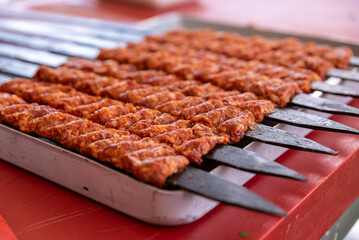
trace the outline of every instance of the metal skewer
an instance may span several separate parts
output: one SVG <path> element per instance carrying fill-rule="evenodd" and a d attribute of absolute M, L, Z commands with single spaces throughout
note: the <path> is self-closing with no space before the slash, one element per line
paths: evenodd
<path fill-rule="evenodd" d="M 48 13 L 37 11 L 24 10 L 4 8 L 0 9 L 0 16 L 2 17 L 18 19 L 19 18 L 30 20 L 36 20 L 48 22 L 64 23 L 67 24 L 82 26 L 89 28 L 98 29 L 109 31 L 118 32 L 125 32 L 130 33 L 134 35 L 141 35 L 150 33 L 151 31 L 143 28 L 123 23 L 116 21 L 103 20 L 92 18 L 85 18 L 81 17 L 64 15 L 58 14 Z"/>
<path fill-rule="evenodd" d="M 277 163 L 266 159 L 251 151 L 228 145 L 223 145 L 215 147 L 215 148 L 203 157 L 214 160 L 226 165 L 233 167 L 237 166 L 236 168 L 252 172 L 272 175 L 291 178 L 297 180 L 306 181 L 306 178 L 296 172 Z"/>
<path fill-rule="evenodd" d="M 294 110 L 287 108 L 282 109 L 278 109 L 273 113 L 265 117 L 268 119 L 273 120 L 278 122 L 285 123 L 302 127 L 320 130 L 347 133 L 355 134 L 359 134 L 359 130 L 350 127 L 340 123 L 333 121 L 329 119 L 310 114 L 298 110 Z"/>
<path fill-rule="evenodd" d="M 327 112 L 337 114 L 355 116 L 359 116 L 359 109 L 340 103 L 331 100 L 320 98 L 316 98 L 306 94 L 297 94 L 297 95 L 293 97 L 289 104 L 291 104 L 307 108 L 312 109 L 319 111 Z"/>
<path fill-rule="evenodd" d="M 355 71 L 351 71 L 340 69 L 331 69 L 327 72 L 327 76 L 330 77 L 337 77 L 345 80 L 358 81 L 359 81 L 359 72 Z"/>
<path fill-rule="evenodd" d="M 354 89 L 338 85 L 335 86 L 327 84 L 328 83 L 316 81 L 311 84 L 311 88 L 314 92 L 315 90 L 320 91 L 326 93 L 337 95 L 346 96 L 357 98 L 359 97 L 359 91 L 358 91 Z"/>
<path fill-rule="evenodd" d="M 305 138 L 293 133 L 279 129 L 278 129 L 261 124 L 258 124 L 254 126 L 253 130 L 246 130 L 245 136 L 252 138 L 254 140 L 262 142 L 279 146 L 287 147 L 287 148 L 307 151 L 320 153 L 324 153 L 334 155 L 339 153 L 318 143 L 309 139 Z"/>
<path fill-rule="evenodd" d="M 237 185 L 210 174 L 204 171 L 189 166 L 186 170 L 176 174 L 168 179 L 168 182 L 172 184 L 180 187 L 189 191 L 191 191 L 209 198 L 226 203 L 243 207 L 280 216 L 285 216 L 287 215 L 284 210 L 261 198 L 243 187 Z"/>
<path fill-rule="evenodd" d="M 350 63 L 349 64 L 356 67 L 359 67 L 359 57 L 358 56 L 354 56 L 350 59 Z"/>

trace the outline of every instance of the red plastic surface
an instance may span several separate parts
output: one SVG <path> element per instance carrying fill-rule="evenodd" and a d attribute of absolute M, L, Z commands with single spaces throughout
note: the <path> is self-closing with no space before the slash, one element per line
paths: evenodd
<path fill-rule="evenodd" d="M 0 239 L 5 240 L 17 240 L 17 238 L 9 226 L 6 222 L 4 218 L 0 214 Z"/>
<path fill-rule="evenodd" d="M 179 227 L 157 227 L 143 223 L 112 210 L 2 161 L 0 161 L 0 210 L 19 239 L 151 239 L 244 239 L 240 233 L 248 233 L 247 239 L 319 239 L 325 232 L 359 195 L 359 136 L 337 133 L 314 131 L 307 137 L 340 152 L 339 156 L 332 156 L 289 150 L 276 161 L 299 172 L 309 179 L 307 183 L 267 176 L 257 176 L 245 185 L 250 190 L 280 206 L 290 213 L 287 218 L 280 218 L 221 204 L 197 222 Z M 39 3 L 35 8 L 45 10 L 128 21 L 135 21 L 173 10 L 213 19 L 236 23 L 247 23 L 251 21 L 260 26 L 295 30 L 299 32 L 314 31 L 318 34 L 328 36 L 332 34 L 343 35 L 359 40 L 358 17 L 355 9 L 359 9 L 357 1 L 292 1 L 286 5 L 287 1 L 233 1 L 201 0 L 196 3 L 165 10 L 149 10 L 126 5 L 117 5 L 111 1 L 60 0 L 53 4 L 49 4 L 45 1 L 31 1 Z M 346 116 L 335 116 L 331 119 L 359 129 L 359 122 L 357 118 Z M 351 105 L 359 108 L 359 100 L 354 100 Z"/>

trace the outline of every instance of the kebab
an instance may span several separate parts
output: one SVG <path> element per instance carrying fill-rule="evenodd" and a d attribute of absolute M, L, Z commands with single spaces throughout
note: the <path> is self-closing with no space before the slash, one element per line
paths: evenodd
<path fill-rule="evenodd" d="M 239 72 L 234 72 L 236 73 L 235 77 L 231 76 L 214 75 L 214 78 L 210 73 L 214 70 L 216 75 L 218 69 L 218 64 L 213 63 L 209 63 L 204 60 L 193 58 L 171 56 L 171 54 L 164 52 L 163 55 L 161 51 L 156 53 L 139 51 L 130 49 L 122 49 L 120 55 L 118 50 L 111 52 L 107 50 L 102 50 L 99 59 L 114 59 L 120 62 L 130 62 L 140 67 L 161 70 L 177 75 L 185 79 L 191 77 L 195 71 L 205 72 L 200 80 L 207 82 L 209 82 L 226 90 L 237 90 L 241 92 L 252 92 L 259 96 L 270 100 L 281 107 L 285 106 L 294 95 L 302 92 L 298 85 L 294 82 L 286 82 L 280 79 L 274 78 L 269 78 L 265 75 L 252 72 L 246 72 L 242 74 Z"/>
<path fill-rule="evenodd" d="M 100 95 L 112 98 L 115 98 L 123 92 L 120 85 L 112 85 L 116 82 L 120 82 L 123 79 L 133 80 L 141 84 L 132 86 L 137 89 L 143 88 L 143 83 L 155 86 L 159 86 L 165 88 L 173 92 L 179 92 L 186 96 L 197 96 L 213 102 L 220 101 L 225 105 L 231 105 L 245 109 L 251 110 L 255 116 L 257 122 L 263 121 L 263 116 L 268 114 L 274 110 L 269 101 L 259 100 L 253 93 L 240 93 L 237 91 L 226 91 L 209 83 L 203 84 L 198 81 L 183 81 L 172 75 L 166 75 L 160 71 L 149 70 L 141 71 L 134 71 L 129 73 L 125 73 L 118 71 L 109 70 L 112 72 L 105 71 L 107 62 L 96 61 L 97 66 L 101 69 L 103 75 L 108 75 L 119 76 L 122 74 L 123 78 L 114 79 L 108 78 L 102 78 L 94 74 L 88 72 L 84 72 L 84 69 L 89 69 L 90 61 L 81 59 L 73 59 L 61 67 L 54 70 L 43 65 L 39 68 L 35 77 L 45 81 L 49 81 L 57 76 L 68 76 L 76 75 L 87 79 L 86 83 L 90 83 L 83 86 L 77 82 L 77 89 L 88 92 L 90 94 Z M 62 77 L 60 82 L 67 85 L 69 77 Z M 106 61 L 116 68 L 120 68 L 120 65 L 112 61 Z M 204 102 L 198 98 L 191 98 L 201 103 Z M 106 91 L 97 92 L 105 86 Z M 81 72 L 71 68 L 72 67 L 83 70 Z M 258 111 L 253 111 L 253 108 L 258 108 Z M 122 81 L 128 83 L 128 81 Z"/>
<path fill-rule="evenodd" d="M 36 104 L 27 104 L 12 95 L 0 93 L 0 98 L 8 103 L 2 105 L 0 112 L 0 120 L 25 132 L 30 133 L 34 133 L 59 143 L 67 147 L 96 158 L 102 161 L 107 162 L 132 174 L 142 181 L 148 182 L 161 187 L 165 182 L 167 177 L 185 167 L 190 162 L 183 156 L 177 155 L 174 149 L 151 138 L 141 138 L 126 131 L 121 131 L 113 129 L 107 129 L 103 126 L 81 118 L 61 112 L 53 108 Z"/>
<path fill-rule="evenodd" d="M 202 161 L 201 157 L 212 149 L 216 144 L 227 143 L 230 139 L 228 134 L 225 135 L 214 128 L 210 128 L 205 126 L 195 119 L 199 116 L 194 116 L 192 121 L 184 120 L 178 120 L 174 117 L 166 113 L 162 114 L 158 111 L 144 108 L 140 109 L 135 107 L 131 104 L 125 104 L 121 102 L 87 95 L 79 92 L 73 92 L 65 93 L 61 91 L 62 86 L 46 84 L 23 79 L 19 79 L 5 83 L 0 86 L 0 90 L 11 93 L 15 93 L 29 101 L 49 105 L 64 110 L 69 113 L 84 117 L 106 126 L 122 130 L 127 130 L 141 137 L 150 137 L 155 138 L 159 141 L 168 144 L 173 147 L 180 153 L 187 156 L 191 161 L 198 164 Z M 248 125 L 254 125 L 254 120 L 252 115 L 248 114 L 240 117 L 237 116 L 233 121 L 236 125 L 223 121 L 224 123 L 219 122 L 219 126 L 237 126 L 237 128 L 232 127 L 230 130 L 238 130 L 234 133 L 240 137 L 243 136 Z M 105 107 L 101 104 L 106 100 L 112 104 Z M 240 116 L 241 112 L 235 111 Z M 240 124 L 237 121 L 242 120 Z"/>
<path fill-rule="evenodd" d="M 293 68 L 299 68 L 310 69 L 316 72 L 322 77 L 329 69 L 335 67 L 343 69 L 347 68 L 353 53 L 348 47 L 338 47 L 334 48 L 327 45 L 320 45 L 310 42 L 305 44 L 293 38 L 281 39 L 270 39 L 258 36 L 248 37 L 244 37 L 235 33 L 231 33 L 215 32 L 211 30 L 198 30 L 194 31 L 184 30 L 178 30 L 169 32 L 163 35 L 155 36 L 148 36 L 146 40 L 162 43 L 167 42 L 178 45 L 187 45 L 199 49 L 204 49 L 245 60 L 257 60 L 268 63 L 272 63 Z"/>
<path fill-rule="evenodd" d="M 179 57 L 183 56 L 193 58 L 200 59 L 202 64 L 206 64 L 206 66 L 210 66 L 214 63 L 218 64 L 217 68 L 213 68 L 211 72 L 195 73 L 189 74 L 187 78 L 197 78 L 201 76 L 201 74 L 211 74 L 225 71 L 236 70 L 244 73 L 247 71 L 263 74 L 269 77 L 281 79 L 285 81 L 295 81 L 301 86 L 303 91 L 308 90 L 308 83 L 321 80 L 320 76 L 311 70 L 306 69 L 290 68 L 268 63 L 264 63 L 256 60 L 246 61 L 205 50 L 198 50 L 185 45 L 183 46 L 177 46 L 169 43 L 161 44 L 154 42 L 148 42 L 144 41 L 144 42 L 133 44 L 128 44 L 127 49 L 131 51 L 140 51 L 165 54 L 165 55 L 169 53 L 175 57 Z"/>
<path fill-rule="evenodd" d="M 268 84 L 274 87 L 280 83 L 277 78 L 285 82 L 296 82 L 303 92 L 309 92 L 311 88 L 317 90 L 338 94 L 338 91 L 328 88 L 326 84 L 318 82 L 321 78 L 313 72 L 306 69 L 292 69 L 256 61 L 245 62 L 235 58 L 228 58 L 223 55 L 203 50 L 199 51 L 189 47 L 183 46 L 178 47 L 171 44 L 161 44 L 150 42 L 135 44 L 130 44 L 126 49 L 102 50 L 98 58 L 105 59 L 110 59 L 112 58 L 124 63 L 131 62 L 136 64 L 142 68 L 150 68 L 161 69 L 178 75 L 185 79 L 198 79 L 211 82 L 225 88 L 238 88 L 247 91 L 253 91 L 260 95 L 264 92 L 257 89 L 268 88 Z M 259 81 L 263 81 L 267 78 L 270 78 L 271 84 L 266 83 L 261 86 L 257 87 L 248 88 L 247 83 L 243 83 L 244 79 L 252 78 L 253 82 L 253 76 Z M 288 97 L 281 101 L 277 94 L 270 93 L 263 95 L 281 106 L 285 105 L 293 95 L 287 93 Z M 232 82 L 235 77 L 237 85 L 228 83 L 224 84 L 229 78 Z M 209 76 L 213 75 L 214 79 Z M 356 96 L 355 92 L 352 96 Z"/>

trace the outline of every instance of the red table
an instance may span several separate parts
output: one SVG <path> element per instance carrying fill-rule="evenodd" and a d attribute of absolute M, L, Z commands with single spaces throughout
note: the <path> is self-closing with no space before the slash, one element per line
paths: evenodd
<path fill-rule="evenodd" d="M 245 239 L 319 239 L 359 195 L 359 175 L 357 171 L 359 167 L 359 137 L 353 135 L 315 131 L 307 137 L 341 152 L 337 157 L 289 150 L 276 161 L 297 171 L 309 179 L 307 183 L 267 176 L 257 176 L 245 185 L 250 190 L 278 205 L 291 214 L 285 219 L 221 204 L 197 222 L 179 227 L 157 227 L 146 224 L 114 211 L 5 162 L 0 160 L 0 212 L 17 236 L 21 239 L 108 239 L 112 238 L 135 239 L 243 239 L 239 232 L 246 232 L 249 236 Z M 113 1 L 60 0 L 50 4 L 45 1 L 33 1 L 13 3 L 8 6 L 16 8 L 22 7 L 57 12 L 133 22 L 170 11 L 176 11 L 218 21 L 260 26 L 303 33 L 313 33 L 324 36 L 340 35 L 359 42 L 358 13 L 353 9 L 359 9 L 359 1 L 311 1 L 307 3 L 302 1 L 254 1 L 204 0 L 178 7 L 162 10 L 147 9 L 129 5 L 118 5 Z M 355 117 L 336 116 L 331 119 L 359 129 L 359 122 Z M 359 108 L 359 100 L 355 100 L 350 104 Z"/>

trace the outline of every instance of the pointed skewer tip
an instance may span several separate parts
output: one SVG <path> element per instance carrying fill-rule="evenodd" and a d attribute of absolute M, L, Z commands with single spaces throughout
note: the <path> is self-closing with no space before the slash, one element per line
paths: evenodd
<path fill-rule="evenodd" d="M 262 211 L 264 212 L 275 215 L 275 216 L 282 217 L 287 217 L 288 215 L 288 213 L 282 209 L 278 207 L 273 205 L 273 206 L 270 210 L 266 211 Z"/>

